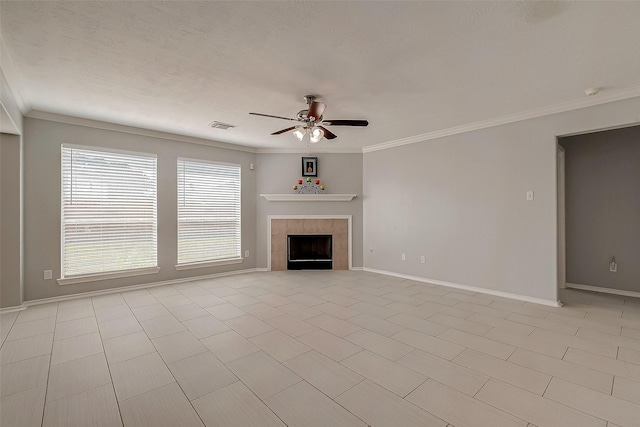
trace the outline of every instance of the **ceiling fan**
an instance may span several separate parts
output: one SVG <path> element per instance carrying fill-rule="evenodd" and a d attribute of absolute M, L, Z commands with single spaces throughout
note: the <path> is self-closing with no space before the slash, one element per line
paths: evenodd
<path fill-rule="evenodd" d="M 309 107 L 298 112 L 296 118 L 290 118 L 259 113 L 248 113 L 254 115 L 281 119 L 300 122 L 299 125 L 286 128 L 272 133 L 271 135 L 278 135 L 294 130 L 293 134 L 298 140 L 302 141 L 309 134 L 309 142 L 316 143 L 320 141 L 323 137 L 330 140 L 338 137 L 324 126 L 356 126 L 365 127 L 369 124 L 367 120 L 334 120 L 324 119 L 323 115 L 326 105 L 323 103 L 315 101 L 315 95 L 307 95 L 303 97 Z"/>

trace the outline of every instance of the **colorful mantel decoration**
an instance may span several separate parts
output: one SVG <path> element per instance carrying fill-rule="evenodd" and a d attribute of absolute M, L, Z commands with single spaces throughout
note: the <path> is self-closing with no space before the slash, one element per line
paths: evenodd
<path fill-rule="evenodd" d="M 294 193 L 299 194 L 320 194 L 325 192 L 325 186 L 320 184 L 320 179 L 315 179 L 315 182 L 312 178 L 308 177 L 305 179 L 299 179 L 297 184 L 293 186 Z"/>

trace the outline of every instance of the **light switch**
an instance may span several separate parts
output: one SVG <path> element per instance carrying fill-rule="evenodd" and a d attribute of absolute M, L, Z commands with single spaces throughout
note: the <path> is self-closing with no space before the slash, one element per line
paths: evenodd
<path fill-rule="evenodd" d="M 526 199 L 527 201 L 531 201 L 534 200 L 534 191 L 531 190 L 526 192 Z"/>

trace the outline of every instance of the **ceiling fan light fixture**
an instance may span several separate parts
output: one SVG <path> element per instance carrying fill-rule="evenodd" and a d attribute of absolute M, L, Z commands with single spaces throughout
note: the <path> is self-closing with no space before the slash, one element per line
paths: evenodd
<path fill-rule="evenodd" d="M 293 133 L 294 136 L 300 141 L 302 141 L 306 133 L 306 129 L 302 128 L 297 128 Z"/>
<path fill-rule="evenodd" d="M 324 131 L 319 128 L 315 128 L 311 131 L 310 136 L 310 142 L 312 143 L 316 143 L 320 141 L 324 136 Z"/>

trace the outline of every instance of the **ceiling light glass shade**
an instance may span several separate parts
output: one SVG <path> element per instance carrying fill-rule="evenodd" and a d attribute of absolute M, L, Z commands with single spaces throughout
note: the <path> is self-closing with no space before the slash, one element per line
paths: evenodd
<path fill-rule="evenodd" d="M 300 141 L 302 141 L 306 133 L 306 129 L 302 128 L 297 128 L 293 133 L 294 136 Z"/>
<path fill-rule="evenodd" d="M 311 132 L 310 137 L 310 142 L 312 143 L 316 143 L 320 141 L 324 136 L 324 132 L 322 129 L 318 128 L 314 128 Z"/>

